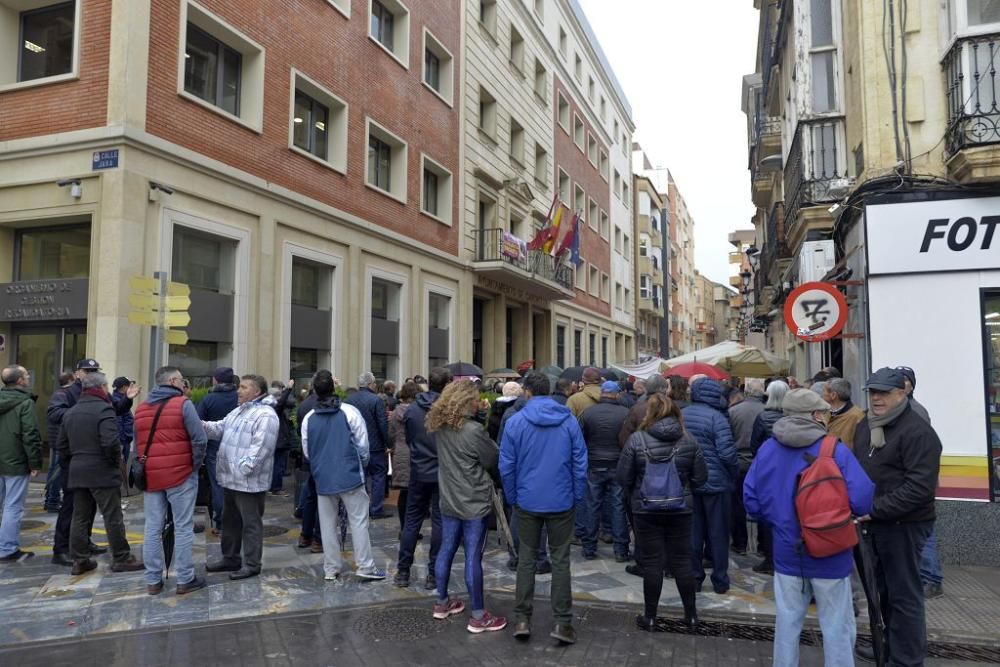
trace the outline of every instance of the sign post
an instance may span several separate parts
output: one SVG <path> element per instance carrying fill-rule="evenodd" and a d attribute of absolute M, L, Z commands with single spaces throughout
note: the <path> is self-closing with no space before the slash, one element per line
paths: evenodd
<path fill-rule="evenodd" d="M 189 326 L 191 317 L 188 312 L 190 305 L 190 287 L 182 283 L 168 282 L 166 272 L 156 271 L 152 278 L 137 275 L 128 280 L 132 291 L 129 297 L 129 304 L 133 308 L 128 317 L 130 323 L 137 325 L 150 327 L 149 379 L 152 383 L 157 369 L 163 365 L 163 344 L 185 345 L 188 340 L 186 332 L 178 328 Z"/>

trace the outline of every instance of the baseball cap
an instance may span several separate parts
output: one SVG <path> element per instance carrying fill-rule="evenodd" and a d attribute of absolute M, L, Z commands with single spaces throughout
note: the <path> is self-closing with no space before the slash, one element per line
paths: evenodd
<path fill-rule="evenodd" d="M 869 378 L 865 387 L 866 392 L 872 390 L 885 392 L 894 389 L 903 389 L 905 386 L 905 378 L 903 373 L 896 369 L 884 367 L 874 372 Z"/>
<path fill-rule="evenodd" d="M 618 383 L 613 381 L 604 381 L 601 386 L 601 393 L 617 393 L 620 391 L 620 387 Z"/>
<path fill-rule="evenodd" d="M 912 368 L 905 366 L 898 366 L 893 370 L 895 370 L 902 374 L 905 378 L 909 380 L 913 388 L 917 387 L 916 386 L 916 379 L 914 370 Z"/>
<path fill-rule="evenodd" d="M 228 383 L 234 383 L 235 380 L 234 375 L 234 370 L 230 367 L 218 367 L 213 374 L 214 379 L 219 383 L 225 384 Z"/>
<path fill-rule="evenodd" d="M 76 367 L 77 370 L 92 371 L 100 371 L 101 369 L 99 363 L 94 359 L 90 358 L 86 358 L 79 361 Z"/>
<path fill-rule="evenodd" d="M 112 385 L 114 390 L 116 390 L 129 385 L 134 381 L 129 378 L 125 376 L 120 376 L 115 378 Z"/>
<path fill-rule="evenodd" d="M 785 415 L 804 414 L 810 414 L 817 411 L 831 411 L 831 406 L 810 389 L 794 389 L 787 392 L 781 404 L 782 411 Z"/>

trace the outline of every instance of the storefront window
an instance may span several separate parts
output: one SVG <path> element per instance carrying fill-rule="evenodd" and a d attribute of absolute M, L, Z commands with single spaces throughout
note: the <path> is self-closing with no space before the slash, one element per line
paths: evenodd
<path fill-rule="evenodd" d="M 989 449 L 992 496 L 994 501 L 1000 501 L 1000 292 L 994 291 L 985 293 L 984 307 L 985 380 L 990 439 Z"/>
<path fill-rule="evenodd" d="M 432 293 L 428 294 L 428 370 L 437 367 L 444 366 L 449 363 L 450 307 L 451 300 L 448 296 Z"/>
<path fill-rule="evenodd" d="M 170 363 L 178 367 L 194 388 L 211 387 L 213 372 L 218 365 L 218 344 L 213 342 L 190 341 L 186 346 L 170 345 Z"/>
<path fill-rule="evenodd" d="M 296 259 L 292 262 L 292 283 L 291 302 L 296 305 L 314 308 L 319 308 L 321 273 L 321 269 L 318 265 Z"/>
<path fill-rule="evenodd" d="M 371 337 L 370 342 L 371 348 L 370 363 L 372 372 L 378 380 L 397 380 L 399 375 L 400 315 L 400 304 L 402 285 L 379 279 L 373 277 L 371 285 Z"/>
<path fill-rule="evenodd" d="M 89 274 L 89 266 L 91 233 L 89 226 L 67 226 L 67 227 L 39 230 L 22 230 L 18 237 L 18 266 L 17 279 L 21 281 L 34 280 L 87 278 Z"/>
<path fill-rule="evenodd" d="M 319 351 L 314 349 L 296 348 L 291 348 L 290 353 L 290 377 L 297 380 L 303 379 L 310 380 L 319 368 Z"/>
<path fill-rule="evenodd" d="M 194 288 L 223 293 L 231 293 L 233 288 L 233 266 L 235 243 L 226 239 L 197 232 L 181 226 L 176 226 L 174 236 L 172 280 L 178 282 L 185 283 Z"/>

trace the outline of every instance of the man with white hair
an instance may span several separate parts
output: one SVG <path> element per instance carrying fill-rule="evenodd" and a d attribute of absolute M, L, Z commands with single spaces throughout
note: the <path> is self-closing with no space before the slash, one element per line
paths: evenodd
<path fill-rule="evenodd" d="M 746 384 L 744 399 L 729 408 L 729 419 L 737 452 L 739 468 L 738 484 L 732 498 L 732 520 L 731 537 L 733 550 L 744 555 L 748 548 L 748 532 L 742 490 L 747 472 L 754 456 L 750 448 L 750 439 L 756 418 L 764 409 L 764 390 L 763 381 L 759 379 L 749 379 Z"/>
<path fill-rule="evenodd" d="M 357 392 L 351 393 L 344 402 L 358 409 L 365 421 L 369 445 L 369 460 L 367 465 L 366 474 L 370 481 L 371 493 L 370 518 L 375 519 L 387 518 L 393 515 L 384 510 L 383 506 L 385 498 L 388 468 L 387 445 L 389 441 L 387 413 L 386 405 L 376 393 L 377 386 L 375 376 L 368 370 L 359 375 Z"/>
<path fill-rule="evenodd" d="M 848 380 L 841 378 L 833 378 L 825 383 L 822 397 L 831 407 L 831 417 L 828 430 L 830 434 L 836 437 L 850 448 L 853 447 L 854 436 L 857 425 L 866 418 L 863 410 L 851 402 L 851 385 Z"/>

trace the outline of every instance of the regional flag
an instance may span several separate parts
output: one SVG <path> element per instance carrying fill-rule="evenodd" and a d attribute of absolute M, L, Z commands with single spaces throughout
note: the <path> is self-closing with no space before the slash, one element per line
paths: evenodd
<path fill-rule="evenodd" d="M 570 247 L 578 235 L 579 231 L 579 224 L 581 217 L 577 212 L 573 217 L 571 222 L 560 229 L 559 239 L 555 246 L 555 250 L 551 253 L 553 257 L 557 257 Z"/>
<path fill-rule="evenodd" d="M 558 193 L 556 193 L 546 218 L 545 223 L 532 240 L 527 245 L 528 250 L 537 250 L 542 248 L 553 236 L 553 222 L 558 228 L 558 219 L 561 213 L 562 204 L 558 202 Z M 557 214 L 553 218 L 553 212 Z"/>

